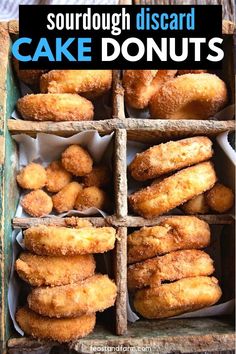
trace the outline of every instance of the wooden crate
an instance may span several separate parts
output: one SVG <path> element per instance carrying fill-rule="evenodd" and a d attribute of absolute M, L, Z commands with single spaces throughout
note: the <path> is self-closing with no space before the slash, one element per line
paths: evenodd
<path fill-rule="evenodd" d="M 154 321 L 139 321 L 132 325 L 127 323 L 126 301 L 127 297 L 126 282 L 126 258 L 127 248 L 126 239 L 129 228 L 147 225 L 155 225 L 166 216 L 159 217 L 154 220 L 146 220 L 141 217 L 129 215 L 127 203 L 126 148 L 128 140 L 142 141 L 151 144 L 167 139 L 203 134 L 209 136 L 214 136 L 227 130 L 234 131 L 234 121 L 181 121 L 159 120 L 145 120 L 126 118 L 125 114 L 123 90 L 119 71 L 113 72 L 113 118 L 109 120 L 82 122 L 34 122 L 19 120 L 13 120 L 9 118 L 18 97 L 18 91 L 9 61 L 11 40 L 10 35 L 14 37 L 18 33 L 17 23 L 0 24 L 0 53 L 1 57 L 0 86 L 0 203 L 1 224 L 0 228 L 1 244 L 1 342 L 0 353 L 9 353 L 13 354 L 24 353 L 48 353 L 50 349 L 57 345 L 56 343 L 34 340 L 30 338 L 17 336 L 12 327 L 7 308 L 7 293 L 11 259 L 11 237 L 12 229 L 17 227 L 26 228 L 33 225 L 41 224 L 66 225 L 68 219 L 48 218 L 39 219 L 35 218 L 14 219 L 15 211 L 19 197 L 15 179 L 17 160 L 17 148 L 10 135 L 16 133 L 26 133 L 33 136 L 40 132 L 52 133 L 64 136 L 70 136 L 83 130 L 94 129 L 103 134 L 115 131 L 115 140 L 114 185 L 116 197 L 115 214 L 106 218 L 96 217 L 89 218 L 94 225 L 110 224 L 117 228 L 119 238 L 116 243 L 115 256 L 115 275 L 118 288 L 118 296 L 116 304 L 116 318 L 111 322 L 98 324 L 93 334 L 81 340 L 74 341 L 65 347 L 81 353 L 89 353 L 91 346 L 149 346 L 153 353 L 220 351 L 234 350 L 234 330 L 232 317 L 185 319 Z M 204 215 L 204 219 L 211 224 L 225 225 L 229 236 L 224 244 L 223 256 L 227 263 L 227 267 L 232 267 L 233 263 L 232 247 L 233 237 L 232 230 L 233 220 L 230 215 Z M 232 291 L 233 277 L 227 280 L 226 286 Z M 225 25 L 226 31 L 232 30 L 232 25 Z M 116 333 L 111 329 L 116 326 Z M 233 91 L 233 83 L 231 79 L 231 88 Z M 55 352 L 59 351 L 58 347 Z"/>

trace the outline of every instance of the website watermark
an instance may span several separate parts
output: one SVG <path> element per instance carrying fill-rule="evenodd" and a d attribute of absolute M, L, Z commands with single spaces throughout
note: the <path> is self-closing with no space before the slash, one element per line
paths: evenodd
<path fill-rule="evenodd" d="M 151 351 L 151 347 L 149 346 L 130 346 L 119 345 L 115 346 L 90 346 L 90 348 L 89 348 L 91 353 L 98 353 L 117 352 L 124 352 L 133 353 L 137 352 L 144 353 L 150 353 Z"/>

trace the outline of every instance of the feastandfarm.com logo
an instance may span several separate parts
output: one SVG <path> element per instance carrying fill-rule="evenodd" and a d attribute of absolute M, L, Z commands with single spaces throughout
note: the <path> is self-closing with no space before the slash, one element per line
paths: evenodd
<path fill-rule="evenodd" d="M 139 353 L 147 353 L 151 352 L 151 347 L 147 346 L 129 346 L 119 345 L 117 346 L 91 346 L 89 347 L 90 351 L 90 353 L 100 353 L 113 352 L 120 353 L 124 352 L 135 353 L 141 352 Z"/>

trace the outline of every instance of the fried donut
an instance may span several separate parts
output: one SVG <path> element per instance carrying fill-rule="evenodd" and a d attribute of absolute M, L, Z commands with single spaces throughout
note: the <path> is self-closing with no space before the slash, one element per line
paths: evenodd
<path fill-rule="evenodd" d="M 234 201 L 234 196 L 233 191 L 229 188 L 219 183 L 217 183 L 211 190 L 206 193 L 206 201 L 210 208 L 214 211 L 221 213 L 223 213 L 229 210 L 233 207 Z"/>
<path fill-rule="evenodd" d="M 26 334 L 39 339 L 51 340 L 61 342 L 68 342 L 76 339 L 81 338 L 86 336 L 93 331 L 95 325 L 96 319 L 96 315 L 92 314 L 74 318 L 59 318 L 61 319 L 51 318 L 51 319 L 37 314 L 26 307 L 24 307 L 19 309 L 16 313 L 16 320 L 21 328 Z"/>
<path fill-rule="evenodd" d="M 46 189 L 50 192 L 55 193 L 59 192 L 60 190 L 71 182 L 72 176 L 69 172 L 65 170 L 60 161 L 54 161 L 50 163 L 50 164 L 46 169 L 46 186 L 45 184 Z"/>
<path fill-rule="evenodd" d="M 93 161 L 89 153 L 83 148 L 79 145 L 70 145 L 62 154 L 62 159 L 61 159 L 63 167 L 74 175 L 77 176 L 83 176 L 91 172 L 92 171 Z"/>
<path fill-rule="evenodd" d="M 23 118 L 27 120 L 46 121 L 81 121 L 92 120 L 94 114 L 93 109 L 93 105 L 90 101 L 85 98 L 75 94 L 32 94 L 21 97 L 17 102 L 17 109 Z"/>
<path fill-rule="evenodd" d="M 137 291 L 134 298 L 134 306 L 137 312 L 139 313 L 144 317 L 150 319 L 157 319 L 166 318 L 197 310 L 215 304 L 220 299 L 222 292 L 218 284 L 218 280 L 214 277 L 198 276 L 197 277 L 185 278 L 169 284 L 163 284 L 157 287 L 153 287 L 149 289 L 142 289 Z"/>
<path fill-rule="evenodd" d="M 181 206 L 181 209 L 187 214 L 207 214 L 209 211 L 210 210 L 205 197 L 205 193 L 203 193 L 199 195 L 188 201 Z"/>
<path fill-rule="evenodd" d="M 39 87 L 39 83 L 41 75 L 48 71 L 46 70 L 20 70 L 19 67 L 19 61 L 14 57 L 12 57 L 12 61 L 13 63 L 14 69 L 19 80 L 23 82 L 25 84 L 35 89 Z"/>
<path fill-rule="evenodd" d="M 40 88 L 41 92 L 46 93 L 78 93 L 89 98 L 94 98 L 101 95 L 107 91 L 111 88 L 112 80 L 112 70 L 53 70 L 41 76 L 40 83 Z"/>
<path fill-rule="evenodd" d="M 17 260 L 15 264 L 15 268 L 20 278 L 27 282 L 32 286 L 56 286 L 69 284 L 77 282 L 92 276 L 95 270 L 95 261 L 93 255 L 64 256 L 40 256 L 27 252 L 23 252 Z"/>
<path fill-rule="evenodd" d="M 190 250 L 181 250 L 172 252 L 160 257 L 149 259 L 139 263 L 137 263 L 128 267 L 128 288 L 132 290 L 137 288 L 141 288 L 149 286 L 159 286 L 164 281 L 173 281 L 189 277 L 210 275 L 214 272 L 213 261 L 207 253 L 199 250 L 192 249 Z"/>
<path fill-rule="evenodd" d="M 149 105 L 151 117 L 153 118 L 168 119 L 206 119 L 213 116 L 227 104 L 227 88 L 225 83 L 220 78 L 215 75 L 206 73 L 202 73 L 200 74 L 189 74 L 181 75 L 169 81 L 161 87 L 157 94 L 154 94 Z"/>
<path fill-rule="evenodd" d="M 75 317 L 87 314 L 91 314 L 98 311 L 101 312 L 114 305 L 116 297 L 117 291 L 115 283 L 109 279 L 107 275 L 97 274 L 83 281 L 73 284 L 55 287 L 46 287 L 36 288 L 32 290 L 27 299 L 28 303 L 30 309 L 44 316 L 61 318 L 62 317 Z"/>
<path fill-rule="evenodd" d="M 211 162 L 203 162 L 196 165 L 184 169 L 165 179 L 159 183 L 153 185 L 140 190 L 129 196 L 129 203 L 133 210 L 138 214 L 146 218 L 152 218 L 167 212 L 211 188 L 215 183 L 217 179 L 214 168 Z"/>
<path fill-rule="evenodd" d="M 178 75 L 189 74 L 189 73 L 194 74 L 206 73 L 208 71 L 206 70 L 178 70 Z"/>
<path fill-rule="evenodd" d="M 210 229 L 208 223 L 193 216 L 173 216 L 162 221 L 159 225 L 151 227 L 144 227 L 137 231 L 136 231 L 129 235 L 127 240 L 128 246 L 128 263 L 133 263 L 141 261 L 170 252 L 179 250 L 190 249 L 200 249 L 206 247 L 210 244 Z"/>
<path fill-rule="evenodd" d="M 44 187 L 46 183 L 46 172 L 44 168 L 44 167 L 39 164 L 35 163 L 30 163 L 20 171 L 16 178 L 19 185 L 24 189 L 29 189 L 36 190 Z"/>
<path fill-rule="evenodd" d="M 22 199 L 20 203 L 24 211 L 28 214 L 34 217 L 41 217 L 50 214 L 52 210 L 53 206 L 52 198 L 46 193 L 42 190 L 39 189 L 31 192 L 25 195 Z"/>
<path fill-rule="evenodd" d="M 93 186 L 100 187 L 108 187 L 111 181 L 111 172 L 108 167 L 104 165 L 99 165 L 101 166 L 97 166 L 93 167 L 92 171 L 88 174 L 83 177 L 82 180 L 85 187 L 89 187 Z"/>
<path fill-rule="evenodd" d="M 211 140 L 206 137 L 200 136 L 174 141 L 170 141 L 166 143 L 154 146 L 141 153 L 137 154 L 129 166 L 130 172 L 133 178 L 139 181 L 144 181 L 148 179 L 152 179 L 160 176 L 200 162 L 206 161 L 212 157 L 213 153 Z"/>
<path fill-rule="evenodd" d="M 82 186 L 77 182 L 71 182 L 63 188 L 56 194 L 52 196 L 53 206 L 55 210 L 59 213 L 68 212 L 66 211 L 73 210 L 78 193 L 82 190 Z"/>
<path fill-rule="evenodd" d="M 127 104 L 134 108 L 139 109 L 143 109 L 147 107 L 151 98 L 165 82 L 169 80 L 175 76 L 177 70 L 125 70 L 123 77 L 123 84 L 125 91 L 125 99 Z"/>
<path fill-rule="evenodd" d="M 82 211 L 92 207 L 103 210 L 108 208 L 109 205 L 108 196 L 104 191 L 99 188 L 95 186 L 93 186 L 85 188 L 78 193 L 75 204 L 75 209 Z"/>
<path fill-rule="evenodd" d="M 48 226 L 40 226 L 32 227 L 24 231 L 24 240 L 26 249 L 39 255 L 52 256 L 76 255 L 96 253 L 102 253 L 114 248 L 116 233 L 115 229 L 111 227 L 97 227 L 99 228 L 92 227 L 72 228 Z"/>

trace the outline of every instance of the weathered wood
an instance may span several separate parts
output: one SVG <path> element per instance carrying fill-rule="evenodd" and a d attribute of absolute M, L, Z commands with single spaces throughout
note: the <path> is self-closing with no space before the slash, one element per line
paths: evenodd
<path fill-rule="evenodd" d="M 127 148 L 126 139 L 126 129 L 116 129 L 115 146 L 115 152 L 116 150 L 115 158 L 115 177 L 114 175 L 115 181 L 114 185 L 116 200 L 116 217 L 121 218 L 126 217 L 128 208 L 127 203 L 127 185 L 126 168 L 127 170 L 126 163 L 126 146 Z"/>
<path fill-rule="evenodd" d="M 116 333 L 119 335 L 124 335 L 127 330 L 127 228 L 123 227 L 117 229 L 117 237 L 115 255 L 116 255 L 115 260 L 115 266 L 116 282 L 118 290 L 116 302 Z"/>
<path fill-rule="evenodd" d="M 114 79 L 113 90 L 114 95 L 113 104 L 114 105 L 113 112 L 113 117 L 116 118 L 123 119 L 127 118 L 125 116 L 124 97 L 124 89 L 122 85 L 121 75 L 121 71 L 117 70 L 113 72 L 113 81 Z"/>

